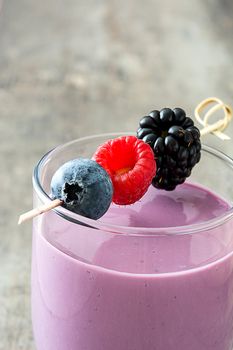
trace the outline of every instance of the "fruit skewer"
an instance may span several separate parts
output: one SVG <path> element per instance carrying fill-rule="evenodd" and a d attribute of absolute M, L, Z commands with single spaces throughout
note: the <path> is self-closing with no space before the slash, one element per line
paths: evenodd
<path fill-rule="evenodd" d="M 180 108 L 171 109 L 165 108 L 160 111 L 153 111 L 147 116 L 142 118 L 137 133 L 138 139 L 134 136 L 129 136 L 107 141 L 104 145 L 100 146 L 93 157 L 94 161 L 88 160 L 82 178 L 85 173 L 99 172 L 102 168 L 103 173 L 101 179 L 95 173 L 94 178 L 89 179 L 84 185 L 80 179 L 80 169 L 83 169 L 79 159 L 71 161 L 65 164 L 55 173 L 51 184 L 53 201 L 21 215 L 17 224 L 22 223 L 59 206 L 63 206 L 68 209 L 77 213 L 96 220 L 105 213 L 113 200 L 116 204 L 125 205 L 134 203 L 142 197 L 151 183 L 156 187 L 168 190 L 172 190 L 179 184 L 183 183 L 190 174 L 193 167 L 200 159 L 200 153 L 201 147 L 200 136 L 211 133 L 225 141 L 231 138 L 222 132 L 228 125 L 232 117 L 232 108 L 224 103 L 219 99 L 214 97 L 202 101 L 196 108 L 194 113 L 197 120 L 204 128 L 200 131 L 194 124 L 191 118 L 186 117 L 185 112 Z M 221 108 L 225 117 L 211 124 L 209 122 L 211 116 Z M 98 204 L 92 212 L 90 202 L 91 197 L 95 198 Z M 217 104 L 209 109 L 202 119 L 200 114 L 207 107 L 213 103 Z M 70 173 L 70 169 L 76 169 L 75 175 Z M 79 166 L 72 165 L 75 161 Z M 174 169 L 177 170 L 174 178 Z M 105 192 L 100 184 L 104 185 Z M 93 162 L 91 166 L 91 171 L 89 162 Z"/>

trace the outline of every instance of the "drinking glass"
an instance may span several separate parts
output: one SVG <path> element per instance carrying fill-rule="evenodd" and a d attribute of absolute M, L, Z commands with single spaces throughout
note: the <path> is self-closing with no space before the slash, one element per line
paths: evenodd
<path fill-rule="evenodd" d="M 32 280 L 32 317 L 34 336 L 37 350 L 210 350 L 232 350 L 233 338 L 233 214 L 232 204 L 233 192 L 232 187 L 233 161 L 221 152 L 204 145 L 202 149 L 202 157 L 188 181 L 211 191 L 228 203 L 229 207 L 223 214 L 212 219 L 191 225 L 166 227 L 143 227 L 140 223 L 140 214 L 137 227 L 133 227 L 119 216 L 118 224 L 104 221 L 104 217 L 96 221 L 80 216 L 61 207 L 55 209 L 34 219 L 33 225 Z M 47 153 L 39 162 L 34 171 L 33 179 L 34 199 L 34 207 L 50 202 L 50 185 L 53 174 L 63 163 L 78 157 L 91 158 L 97 147 L 108 139 L 120 136 L 120 134 L 104 134 L 79 139 L 60 146 Z"/>

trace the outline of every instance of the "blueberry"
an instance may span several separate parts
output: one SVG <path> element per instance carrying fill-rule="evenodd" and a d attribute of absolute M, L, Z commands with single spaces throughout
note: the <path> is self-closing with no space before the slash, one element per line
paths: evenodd
<path fill-rule="evenodd" d="M 51 183 L 52 198 L 56 198 L 61 199 L 65 208 L 78 214 L 93 219 L 98 219 L 107 211 L 112 201 L 113 189 L 112 183 L 110 178 L 106 171 L 97 163 L 93 160 L 80 158 L 69 161 L 62 166 L 54 173 Z"/>

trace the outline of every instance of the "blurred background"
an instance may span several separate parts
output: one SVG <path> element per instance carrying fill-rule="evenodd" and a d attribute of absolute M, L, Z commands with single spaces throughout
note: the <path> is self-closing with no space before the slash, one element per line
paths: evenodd
<path fill-rule="evenodd" d="M 216 96 L 233 106 L 233 0 L 146 0 L 84 0 L 46 0 L 41 1 L 23 0 L 7 0 L 3 4 L 0 16 L 0 174 L 1 186 L 0 231 L 0 350 L 34 350 L 31 330 L 30 309 L 30 267 L 31 245 L 31 222 L 17 228 L 17 219 L 19 214 L 31 208 L 32 202 L 31 172 L 34 166 L 44 153 L 59 144 L 82 136 L 111 131 L 133 131 L 137 129 L 138 120 L 152 109 L 166 107 L 182 107 L 192 116 L 195 106 L 206 97 Z M 211 135 L 205 137 L 205 141 L 233 156 L 233 140 L 224 142 Z M 233 136 L 233 121 L 226 133 Z"/>

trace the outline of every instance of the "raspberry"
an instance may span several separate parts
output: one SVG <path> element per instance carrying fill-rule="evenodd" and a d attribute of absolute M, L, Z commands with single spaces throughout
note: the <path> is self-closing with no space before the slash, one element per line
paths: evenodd
<path fill-rule="evenodd" d="M 151 183 L 156 171 L 156 165 L 153 152 L 149 145 L 138 139 L 134 136 L 123 136 L 118 138 L 109 140 L 99 147 L 92 158 L 103 167 L 107 171 L 111 178 L 113 185 L 113 202 L 117 204 L 124 205 L 131 204 L 139 200 L 144 195 Z"/>
<path fill-rule="evenodd" d="M 140 126 L 137 132 L 137 137 L 150 145 L 154 153 L 157 167 L 157 172 L 152 182 L 153 186 L 159 189 L 174 190 L 176 186 L 183 183 L 190 174 L 195 164 L 199 162 L 201 155 L 200 131 L 194 125 L 194 123 L 191 118 L 187 117 L 183 109 L 179 108 L 172 110 L 169 108 L 164 108 L 160 111 L 155 110 L 149 113 L 149 115 L 142 118 L 140 122 Z"/>

